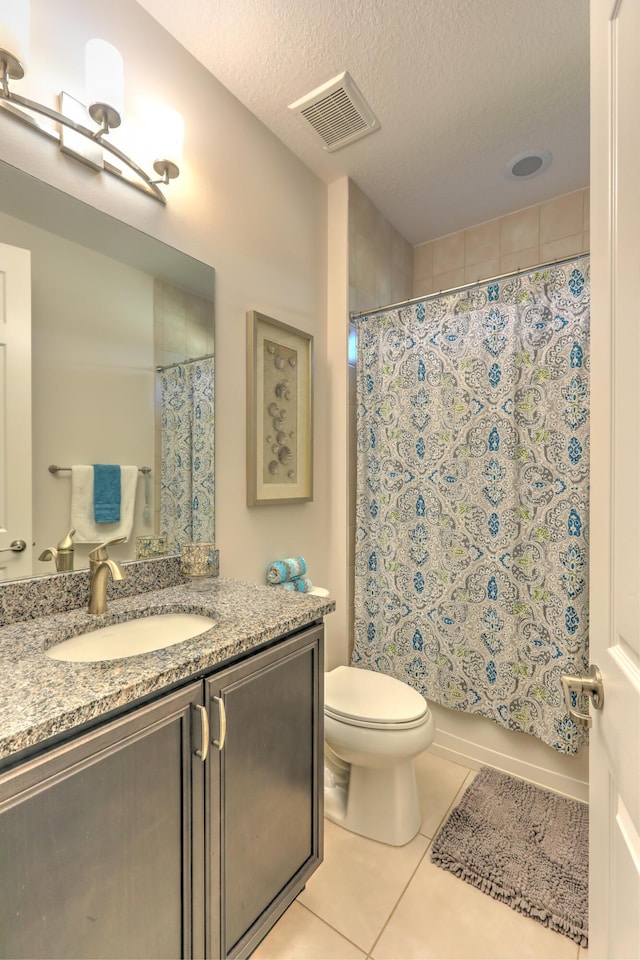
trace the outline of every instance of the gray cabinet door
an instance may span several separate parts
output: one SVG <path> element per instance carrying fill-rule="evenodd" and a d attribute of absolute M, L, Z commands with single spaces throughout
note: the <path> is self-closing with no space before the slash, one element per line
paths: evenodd
<path fill-rule="evenodd" d="M 206 703 L 210 705 L 212 745 L 207 776 L 205 833 L 207 840 L 207 956 L 212 957 L 247 957 L 301 889 L 322 860 L 322 810 L 323 681 L 322 658 L 323 629 L 320 625 L 218 673 L 205 681 Z M 223 707 L 226 718 L 226 737 L 220 751 L 221 719 Z"/>
<path fill-rule="evenodd" d="M 203 889 L 203 764 L 193 751 L 201 745 L 196 705 L 202 703 L 202 682 L 198 682 L 58 747 L 0 776 L 0 956 L 15 958 L 172 958 L 202 955 L 203 895 L 192 897 L 192 888 Z M 191 724 L 196 744 L 191 745 Z"/>

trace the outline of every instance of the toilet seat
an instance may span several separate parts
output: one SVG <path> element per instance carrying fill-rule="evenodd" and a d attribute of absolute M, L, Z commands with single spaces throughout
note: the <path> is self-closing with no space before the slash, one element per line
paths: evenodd
<path fill-rule="evenodd" d="M 426 701 L 417 691 L 391 676 L 357 668 L 341 666 L 325 674 L 325 715 L 348 725 L 373 729 L 406 730 L 421 726 L 427 722 L 430 715 Z"/>

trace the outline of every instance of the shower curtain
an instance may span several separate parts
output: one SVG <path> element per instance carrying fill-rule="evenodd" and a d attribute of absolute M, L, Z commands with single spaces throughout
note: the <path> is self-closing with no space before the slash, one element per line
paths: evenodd
<path fill-rule="evenodd" d="M 161 372 L 161 487 L 160 505 L 161 521 L 161 532 L 168 537 L 169 553 L 177 552 L 181 543 L 188 541 L 214 541 L 214 362 L 213 357 L 174 366 Z"/>
<path fill-rule="evenodd" d="M 562 753 L 575 753 L 586 735 L 566 713 L 560 675 L 588 669 L 589 265 L 584 259 L 363 317 L 358 322 L 357 393 L 357 474 L 354 665 L 397 676 L 440 705 L 485 716 L 510 729 L 533 734 Z"/>

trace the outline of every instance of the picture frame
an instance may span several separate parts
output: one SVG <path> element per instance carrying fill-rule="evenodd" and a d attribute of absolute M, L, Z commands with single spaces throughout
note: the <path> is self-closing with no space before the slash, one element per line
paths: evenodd
<path fill-rule="evenodd" d="M 313 336 L 252 309 L 247 314 L 247 506 L 300 503 L 313 500 Z"/>

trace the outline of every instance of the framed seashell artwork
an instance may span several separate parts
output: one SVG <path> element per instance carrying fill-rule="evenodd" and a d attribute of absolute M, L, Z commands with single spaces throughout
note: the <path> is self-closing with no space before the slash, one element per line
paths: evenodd
<path fill-rule="evenodd" d="M 247 316 L 247 504 L 251 506 L 282 503 L 297 503 L 313 500 L 313 336 L 256 311 L 248 311 Z"/>

